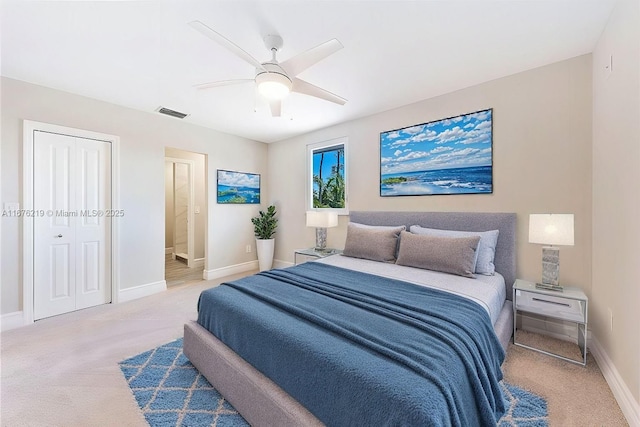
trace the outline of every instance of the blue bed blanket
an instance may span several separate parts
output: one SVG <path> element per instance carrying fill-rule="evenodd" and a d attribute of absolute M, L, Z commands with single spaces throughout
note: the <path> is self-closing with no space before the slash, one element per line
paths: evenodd
<path fill-rule="evenodd" d="M 505 412 L 505 404 L 499 384 L 504 352 L 494 332 L 487 312 L 478 304 L 457 295 L 404 282 L 318 263 L 306 263 L 290 268 L 272 270 L 221 285 L 203 292 L 198 303 L 198 322 L 248 362 L 276 383 L 328 426 L 493 426 Z"/>

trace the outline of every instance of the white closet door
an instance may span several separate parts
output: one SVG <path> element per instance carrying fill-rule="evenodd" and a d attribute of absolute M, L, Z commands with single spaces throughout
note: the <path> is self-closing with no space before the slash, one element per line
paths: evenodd
<path fill-rule="evenodd" d="M 76 218 L 55 214 L 63 212 L 70 212 L 75 207 L 75 190 L 72 186 L 75 181 L 75 140 L 71 137 L 49 133 L 37 132 L 34 143 L 34 210 L 39 214 L 34 217 L 34 318 L 38 319 L 75 310 L 76 289 L 75 227 Z"/>
<path fill-rule="evenodd" d="M 107 216 L 110 202 L 110 143 L 38 131 L 34 137 L 34 319 L 39 319 L 91 306 L 109 302 L 111 291 L 110 264 L 110 239 L 111 217 Z"/>
<path fill-rule="evenodd" d="M 77 144 L 76 148 L 77 158 L 76 172 L 78 179 L 76 185 L 76 205 L 78 210 L 86 215 L 76 217 L 76 309 L 80 309 L 110 302 L 111 288 L 111 270 L 110 266 L 111 246 L 110 242 L 112 214 L 110 203 L 110 184 L 111 180 L 110 171 L 110 144 L 106 142 L 76 138 Z"/>

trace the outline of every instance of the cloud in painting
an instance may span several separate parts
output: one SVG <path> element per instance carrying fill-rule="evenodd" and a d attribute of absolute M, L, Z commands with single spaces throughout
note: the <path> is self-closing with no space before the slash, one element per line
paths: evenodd
<path fill-rule="evenodd" d="M 218 183 L 224 185 L 232 187 L 260 188 L 260 176 L 256 174 L 251 174 L 238 172 L 226 171 L 218 170 Z"/>

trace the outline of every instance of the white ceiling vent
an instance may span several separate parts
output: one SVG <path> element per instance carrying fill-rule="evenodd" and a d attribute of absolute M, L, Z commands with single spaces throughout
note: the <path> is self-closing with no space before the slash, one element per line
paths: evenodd
<path fill-rule="evenodd" d="M 181 119 L 183 119 L 189 115 L 187 114 L 173 110 L 163 107 L 159 107 L 156 111 L 160 113 Z"/>

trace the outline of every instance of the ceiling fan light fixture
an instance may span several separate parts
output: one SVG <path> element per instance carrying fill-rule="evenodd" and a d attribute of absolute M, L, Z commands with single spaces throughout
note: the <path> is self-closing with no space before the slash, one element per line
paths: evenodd
<path fill-rule="evenodd" d="M 270 100 L 280 100 L 286 97 L 291 92 L 292 86 L 291 80 L 286 76 L 280 73 L 274 72 L 265 72 L 257 75 L 255 79 L 260 94 Z"/>

